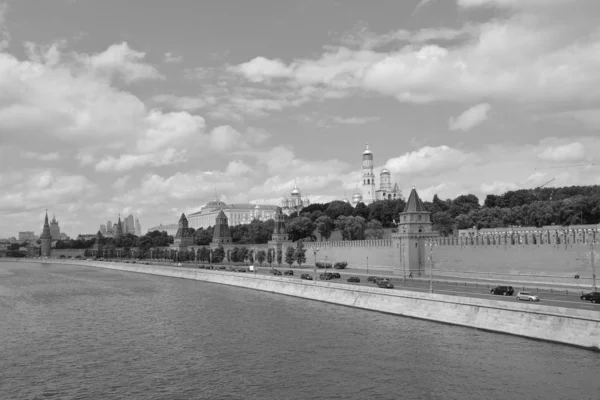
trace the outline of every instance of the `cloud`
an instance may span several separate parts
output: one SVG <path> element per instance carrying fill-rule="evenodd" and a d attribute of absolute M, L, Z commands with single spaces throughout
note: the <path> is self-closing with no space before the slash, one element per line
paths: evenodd
<path fill-rule="evenodd" d="M 172 53 L 170 52 L 166 52 L 164 56 L 164 62 L 167 63 L 179 63 L 183 61 L 183 57 L 181 56 L 176 56 Z"/>
<path fill-rule="evenodd" d="M 546 161 L 561 162 L 569 162 L 582 161 L 585 157 L 586 152 L 584 147 L 581 143 L 577 142 L 572 143 L 563 145 L 546 147 L 543 151 L 538 154 L 539 158 Z"/>
<path fill-rule="evenodd" d="M 5 29 L 6 19 L 6 15 L 8 11 L 8 3 L 0 3 L 0 52 L 4 49 L 9 46 L 10 37 L 9 33 Z"/>
<path fill-rule="evenodd" d="M 450 118 L 449 123 L 449 130 L 457 130 L 468 131 L 485 121 L 488 118 L 488 114 L 492 107 L 487 103 L 482 103 L 474 106 L 468 109 L 461 114 L 455 118 Z"/>
<path fill-rule="evenodd" d="M 117 171 L 124 171 L 143 166 L 161 166 L 174 164 L 186 161 L 187 160 L 182 152 L 179 152 L 173 148 L 169 147 L 159 152 L 144 154 L 123 154 L 118 157 L 108 156 L 99 161 L 95 166 L 96 171 L 104 172 Z"/>
<path fill-rule="evenodd" d="M 396 158 L 391 158 L 385 163 L 385 167 L 393 173 L 400 174 L 422 174 L 427 173 L 432 174 L 450 170 L 458 167 L 467 161 L 469 155 L 457 149 L 444 145 L 436 147 L 426 146 L 416 151 L 408 153 Z"/>
<path fill-rule="evenodd" d="M 400 31 L 367 38 L 370 43 L 357 49 L 330 46 L 317 58 L 298 58 L 286 63 L 280 59 L 268 59 L 260 55 L 229 69 L 250 81 L 271 85 L 281 82 L 298 87 L 324 87 L 343 91 L 360 90 L 391 97 L 403 102 L 422 103 L 441 101 L 481 102 L 483 98 L 504 101 L 515 101 L 532 107 L 543 108 L 561 104 L 576 99 L 578 103 L 587 104 L 600 102 L 600 59 L 595 55 L 600 54 L 600 38 L 598 34 L 593 1 L 580 2 L 576 9 L 567 2 L 555 1 L 471 1 L 461 1 L 461 7 L 465 9 L 487 5 L 509 7 L 511 11 L 480 22 L 466 24 L 458 29 L 430 31 L 425 35 L 435 39 L 410 42 L 411 37 L 418 33 Z M 408 39 L 409 43 L 402 43 L 388 51 L 374 51 L 382 43 Z M 439 39 L 444 36 L 450 39 L 451 43 L 443 43 Z"/>
<path fill-rule="evenodd" d="M 209 144 L 212 149 L 220 152 L 224 152 L 236 149 L 248 149 L 253 145 L 261 144 L 271 136 L 264 130 L 250 128 L 244 133 L 239 132 L 229 125 L 222 125 L 214 128 L 209 135 Z"/>
<path fill-rule="evenodd" d="M 127 185 L 131 178 L 131 175 L 126 175 L 119 178 L 112 184 L 112 188 L 119 191 L 124 189 Z"/>
<path fill-rule="evenodd" d="M 520 187 L 516 183 L 512 182 L 493 181 L 492 183 L 482 183 L 480 187 L 481 192 L 485 194 L 502 194 L 508 191 L 516 190 Z"/>
<path fill-rule="evenodd" d="M 337 123 L 344 124 L 358 125 L 365 124 L 371 122 L 376 121 L 380 119 L 380 117 L 349 117 L 333 116 L 333 121 Z"/>
<path fill-rule="evenodd" d="M 205 107 L 208 103 L 207 101 L 201 98 L 185 96 L 165 95 L 157 95 L 152 98 L 155 103 L 163 104 L 178 110 L 191 111 L 196 111 Z"/>
<path fill-rule="evenodd" d="M 27 151 L 21 153 L 21 156 L 30 159 L 34 159 L 40 161 L 51 161 L 58 160 L 60 156 L 57 152 L 46 153 L 46 154 L 42 153 L 39 153 Z"/>
<path fill-rule="evenodd" d="M 142 61 L 146 53 L 132 50 L 126 42 L 121 42 L 123 43 L 111 45 L 108 49 L 103 52 L 92 55 L 80 55 L 79 59 L 98 73 L 106 74 L 108 76 L 118 75 L 127 83 L 132 83 L 143 80 L 154 79 L 164 79 L 164 76 L 154 67 Z"/>

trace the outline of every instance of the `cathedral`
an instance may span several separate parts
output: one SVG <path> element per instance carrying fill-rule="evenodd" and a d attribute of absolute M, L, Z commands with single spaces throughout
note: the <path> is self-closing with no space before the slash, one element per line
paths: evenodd
<path fill-rule="evenodd" d="M 298 212 L 309 205 L 311 204 L 308 198 L 303 199 L 300 191 L 294 183 L 294 187 L 290 194 L 290 198 L 284 197 L 281 202 L 282 213 L 288 216 L 294 212 Z"/>
<path fill-rule="evenodd" d="M 379 189 L 376 188 L 376 182 L 373 163 L 373 154 L 367 143 L 365 151 L 362 154 L 362 167 L 363 171 L 362 184 L 362 191 L 359 191 L 358 187 L 352 198 L 352 204 L 355 208 L 358 203 L 362 202 L 367 205 L 380 200 L 394 200 L 402 198 L 402 193 L 397 183 L 392 184 L 390 172 L 384 168 L 379 172 Z M 347 202 L 347 198 L 343 201 Z"/>

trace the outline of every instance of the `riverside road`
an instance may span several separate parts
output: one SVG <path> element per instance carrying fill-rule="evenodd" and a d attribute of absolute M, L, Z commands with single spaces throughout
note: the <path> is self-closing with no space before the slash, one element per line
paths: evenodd
<path fill-rule="evenodd" d="M 581 300 L 579 296 L 583 293 L 591 292 L 591 288 L 573 288 L 569 289 L 559 288 L 550 284 L 546 285 L 533 285 L 526 283 L 511 283 L 515 292 L 513 296 L 490 295 L 490 289 L 498 285 L 507 285 L 503 282 L 461 281 L 455 278 L 433 278 L 433 293 L 457 296 L 488 299 L 507 302 L 519 302 L 516 298 L 516 294 L 520 291 L 527 291 L 540 297 L 540 302 L 528 304 L 600 311 L 600 304 L 594 304 L 588 301 Z M 341 279 L 334 279 L 326 282 L 373 287 L 377 287 L 374 283 L 366 281 L 369 276 L 386 277 L 393 283 L 394 289 L 388 290 L 406 290 L 422 292 L 430 292 L 430 281 L 426 278 L 404 279 L 395 275 L 378 270 L 368 274 L 360 269 L 344 270 L 334 270 L 328 269 L 327 272 L 337 272 L 341 274 Z M 282 278 L 300 279 L 300 275 L 306 273 L 314 277 L 314 268 L 306 266 L 292 268 L 294 276 L 281 275 Z M 256 274 L 261 275 L 271 276 L 270 267 L 258 267 Z M 345 280 L 351 276 L 360 277 L 361 283 L 350 283 Z M 199 268 L 194 264 L 182 263 L 181 268 Z M 230 267 L 226 265 L 227 269 L 218 271 L 241 275 L 245 273 L 229 271 Z M 167 265 L 172 266 L 178 264 L 166 263 L 152 263 L 158 265 Z M 277 269 L 282 272 L 290 269 L 285 266 Z M 324 273 L 325 269 L 317 269 L 317 275 Z M 249 268 L 245 267 L 233 267 L 236 268 Z M 246 274 L 252 274 L 249 270 Z"/>

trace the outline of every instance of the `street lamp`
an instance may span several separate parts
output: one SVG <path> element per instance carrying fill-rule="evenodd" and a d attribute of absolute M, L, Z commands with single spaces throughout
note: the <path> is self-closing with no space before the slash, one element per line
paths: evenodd
<path fill-rule="evenodd" d="M 430 293 L 433 293 L 433 248 L 434 245 L 433 242 L 429 242 L 430 250 L 429 254 L 430 268 L 430 290 L 429 288 Z"/>
<path fill-rule="evenodd" d="M 595 260 L 595 253 L 594 244 L 595 246 L 597 240 L 593 239 L 589 241 L 590 249 L 590 261 L 592 270 L 592 274 L 593 292 L 597 292 L 598 291 L 596 281 Z"/>
<path fill-rule="evenodd" d="M 404 262 L 403 261 L 403 256 L 402 258 L 403 253 L 404 243 L 402 242 L 403 243 L 398 243 L 399 255 L 399 261 L 402 265 L 403 269 L 403 281 L 406 282 L 406 266 Z"/>
<path fill-rule="evenodd" d="M 316 255 L 319 250 L 319 248 L 315 248 L 313 249 L 314 259 L 314 280 L 316 283 L 317 277 L 317 265 L 316 267 L 317 260 Z"/>
<path fill-rule="evenodd" d="M 367 265 L 367 276 L 369 274 L 369 270 L 368 255 L 366 258 L 367 263 L 366 267 Z"/>

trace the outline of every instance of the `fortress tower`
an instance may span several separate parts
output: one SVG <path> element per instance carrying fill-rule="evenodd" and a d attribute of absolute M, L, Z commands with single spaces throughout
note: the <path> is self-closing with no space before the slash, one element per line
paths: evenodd
<path fill-rule="evenodd" d="M 173 248 L 185 248 L 194 244 L 194 239 L 193 235 L 190 230 L 188 221 L 185 215 L 182 212 L 178 225 L 178 229 L 175 235 L 174 242 L 171 246 Z"/>
<path fill-rule="evenodd" d="M 222 209 L 221 210 L 215 219 L 215 223 L 213 233 L 213 238 L 211 243 L 211 247 L 218 247 L 219 244 L 231 244 L 232 240 L 231 233 L 228 224 L 228 219 Z"/>
<path fill-rule="evenodd" d="M 438 237 L 438 234 L 432 230 L 432 224 L 430 214 L 425 208 L 415 188 L 413 187 L 403 212 L 399 214 L 399 225 L 398 232 L 392 235 L 395 246 L 399 248 L 400 254 L 400 265 L 398 269 L 394 269 L 395 274 L 400 275 L 412 273 L 413 276 L 423 276 L 427 270 L 428 263 L 427 262 L 426 244 L 430 238 Z"/>
<path fill-rule="evenodd" d="M 269 251 L 273 251 L 275 261 L 278 254 L 284 254 L 287 247 L 292 246 L 292 241 L 288 237 L 285 221 L 285 216 L 282 210 L 279 206 L 274 217 L 274 227 L 272 236 L 272 240 L 268 242 L 269 247 Z"/>
<path fill-rule="evenodd" d="M 52 237 L 48 220 L 48 216 L 46 211 L 44 224 L 42 233 L 40 237 L 41 243 L 41 257 L 50 257 L 51 253 L 51 249 Z"/>
<path fill-rule="evenodd" d="M 362 186 L 362 202 L 367 205 L 375 201 L 375 193 L 376 189 L 375 182 L 375 176 L 373 170 L 373 153 L 369 149 L 368 143 L 365 150 L 362 154 L 363 159 L 362 164 L 363 169 Z"/>

